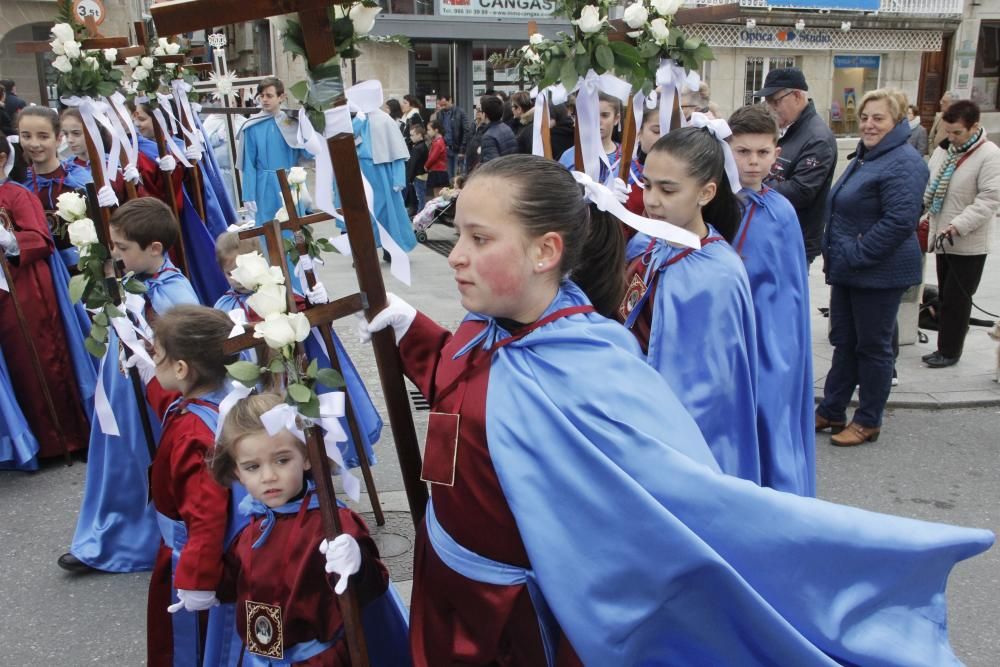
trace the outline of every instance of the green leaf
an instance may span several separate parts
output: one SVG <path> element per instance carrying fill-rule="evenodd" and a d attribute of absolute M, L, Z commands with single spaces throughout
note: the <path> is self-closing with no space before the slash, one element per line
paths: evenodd
<path fill-rule="evenodd" d="M 254 386 L 260 375 L 260 370 L 256 364 L 246 361 L 241 360 L 225 366 L 229 375 L 236 380 L 247 386 Z"/>
<path fill-rule="evenodd" d="M 312 390 L 304 384 L 298 383 L 294 383 L 287 386 L 287 394 L 292 397 L 297 403 L 308 403 L 313 394 Z"/>
<path fill-rule="evenodd" d="M 140 281 L 130 278 L 124 282 L 123 286 L 126 291 L 133 294 L 144 294 L 147 290 L 146 286 Z"/>
<path fill-rule="evenodd" d="M 580 55 L 586 54 L 586 50 L 585 45 L 581 42 L 577 42 L 575 48 L 575 54 Z"/>
<path fill-rule="evenodd" d="M 312 419 L 320 419 L 319 400 L 315 392 L 311 392 L 310 399 L 306 402 L 298 402 L 296 406 L 299 412 L 303 415 Z"/>
<path fill-rule="evenodd" d="M 323 368 L 318 371 L 316 381 L 329 388 L 334 389 L 340 388 L 345 386 L 345 382 L 341 373 L 331 368 Z"/>
<path fill-rule="evenodd" d="M 107 338 L 108 330 L 106 326 L 102 326 L 95 323 L 92 325 L 90 335 L 93 338 L 97 341 L 102 343 L 106 342 Z"/>
<path fill-rule="evenodd" d="M 290 92 L 299 100 L 305 100 L 308 93 L 308 82 L 304 80 L 298 82 L 290 87 Z"/>
<path fill-rule="evenodd" d="M 600 44 L 595 51 L 595 56 L 598 64 L 606 71 L 613 71 L 615 62 L 614 54 L 608 45 Z"/>
<path fill-rule="evenodd" d="M 318 360 L 313 359 L 308 366 L 306 372 L 307 377 L 314 379 L 318 378 L 317 377 L 318 365 Z"/>
<path fill-rule="evenodd" d="M 104 310 L 107 315 L 111 318 L 120 317 L 124 317 L 124 313 L 120 310 L 112 303 L 108 303 L 104 305 Z"/>
<path fill-rule="evenodd" d="M 658 55 L 660 51 L 660 47 L 655 41 L 645 41 L 638 49 L 638 56 L 643 59 L 647 59 Z"/>
<path fill-rule="evenodd" d="M 576 66 L 573 59 L 567 59 L 562 65 L 560 72 L 560 81 L 565 85 L 567 89 L 571 89 L 575 84 L 579 77 Z"/>
<path fill-rule="evenodd" d="M 86 274 L 79 274 L 70 278 L 69 285 L 69 293 L 71 302 L 76 303 L 80 302 L 86 290 L 86 288 L 89 282 L 89 276 Z"/>
<path fill-rule="evenodd" d="M 91 337 L 87 337 L 84 341 L 84 346 L 90 354 L 98 358 L 102 358 L 104 356 L 107 346 L 103 343 L 97 341 Z"/>
<path fill-rule="evenodd" d="M 102 311 L 95 314 L 93 322 L 96 325 L 106 327 L 109 325 L 109 319 L 105 312 Z"/>
<path fill-rule="evenodd" d="M 283 358 L 280 356 L 273 358 L 267 367 L 270 372 L 274 374 L 283 373 L 285 369 Z"/>

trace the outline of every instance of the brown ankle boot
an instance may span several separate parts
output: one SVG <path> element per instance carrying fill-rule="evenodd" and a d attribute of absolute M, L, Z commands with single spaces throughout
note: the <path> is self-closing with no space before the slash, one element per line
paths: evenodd
<path fill-rule="evenodd" d="M 830 428 L 832 434 L 837 434 L 844 430 L 845 422 L 838 422 L 832 421 L 822 416 L 817 412 L 815 415 L 815 428 L 816 432 L 820 432 Z"/>
<path fill-rule="evenodd" d="M 831 437 L 831 444 L 840 447 L 848 447 L 860 445 L 866 442 L 876 442 L 880 434 L 880 427 L 865 427 L 852 421 L 842 432 Z"/>

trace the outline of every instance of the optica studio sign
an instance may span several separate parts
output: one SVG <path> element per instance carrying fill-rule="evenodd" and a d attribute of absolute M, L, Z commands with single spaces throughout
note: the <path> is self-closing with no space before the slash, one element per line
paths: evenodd
<path fill-rule="evenodd" d="M 831 32 L 809 31 L 797 32 L 789 29 L 769 30 L 753 30 L 745 29 L 740 31 L 739 35 L 740 43 L 748 45 L 765 45 L 792 48 L 799 45 L 804 47 L 816 45 L 828 45 L 833 43 Z"/>

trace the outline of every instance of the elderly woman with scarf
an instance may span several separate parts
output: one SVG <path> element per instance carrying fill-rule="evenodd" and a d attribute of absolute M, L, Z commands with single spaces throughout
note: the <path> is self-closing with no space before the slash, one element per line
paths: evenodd
<path fill-rule="evenodd" d="M 883 412 L 890 390 L 893 367 L 893 334 L 902 293 L 911 285 L 919 284 L 922 278 L 921 253 L 915 232 L 921 206 L 921 197 L 929 172 L 918 152 L 907 143 L 911 131 L 905 119 L 905 101 L 895 90 L 879 89 L 866 93 L 859 106 L 861 141 L 850 163 L 829 194 L 830 218 L 823 241 L 824 270 L 830 287 L 830 341 L 834 348 L 832 364 L 825 383 L 823 400 L 816 410 L 815 431 L 832 430 L 831 445 L 852 446 L 875 441 L 879 436 Z M 856 386 L 859 390 L 859 406 L 849 426 L 846 421 L 846 410 Z"/>
<path fill-rule="evenodd" d="M 930 368 L 941 368 L 955 365 L 961 356 L 972 306 L 972 297 L 978 288 L 989 249 L 989 224 L 1000 209 L 1000 148 L 987 139 L 987 132 L 979 125 L 980 111 L 976 104 L 965 99 L 952 103 L 941 119 L 947 138 L 933 153 L 929 163 L 931 178 L 923 198 L 929 220 L 929 235 L 936 257 L 940 307 L 937 349 L 922 359 Z"/>

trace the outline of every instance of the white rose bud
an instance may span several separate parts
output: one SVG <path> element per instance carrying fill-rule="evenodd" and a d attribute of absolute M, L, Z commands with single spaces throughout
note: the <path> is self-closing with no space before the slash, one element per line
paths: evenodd
<path fill-rule="evenodd" d="M 307 175 L 305 169 L 299 166 L 295 166 L 290 169 L 288 173 L 288 182 L 291 184 L 300 184 L 305 183 Z"/>
<path fill-rule="evenodd" d="M 53 53 L 58 56 L 65 55 L 65 50 L 62 42 L 58 40 L 53 40 L 50 44 Z"/>
<path fill-rule="evenodd" d="M 110 63 L 114 63 L 117 58 L 118 49 L 114 48 L 103 49 L 103 54 L 105 59 Z"/>
<path fill-rule="evenodd" d="M 367 7 L 362 4 L 357 4 L 349 10 L 349 15 L 354 27 L 354 31 L 356 35 L 366 35 L 373 29 L 377 15 L 381 12 L 381 7 Z"/>
<path fill-rule="evenodd" d="M 599 32 L 604 22 L 600 14 L 600 9 L 596 6 L 592 5 L 588 5 L 583 7 L 580 18 L 570 22 L 576 25 L 584 34 L 590 34 Z"/>
<path fill-rule="evenodd" d="M 130 56 L 125 58 L 125 63 L 131 68 L 136 68 L 139 64 L 139 57 L 135 56 Z"/>
<path fill-rule="evenodd" d="M 150 70 L 154 68 L 154 58 L 147 56 L 145 56 L 140 59 L 140 63 L 143 68 Z"/>
<path fill-rule="evenodd" d="M 94 222 L 88 218 L 82 218 L 69 224 L 67 230 L 71 244 L 79 248 L 98 243 L 99 241 Z"/>
<path fill-rule="evenodd" d="M 98 59 L 92 56 L 87 56 L 84 60 L 85 65 L 90 69 L 95 71 L 99 69 L 99 64 Z"/>
<path fill-rule="evenodd" d="M 67 192 L 58 196 L 57 201 L 57 214 L 65 220 L 71 222 L 84 217 L 87 215 L 87 202 L 82 196 L 74 192 Z"/>
<path fill-rule="evenodd" d="M 51 29 L 51 33 L 56 40 L 60 42 L 65 42 L 74 40 L 75 36 L 75 33 L 71 25 L 67 23 L 60 23 L 55 25 Z"/>
<path fill-rule="evenodd" d="M 287 308 L 286 293 L 286 288 L 282 285 L 264 284 L 247 299 L 247 305 L 262 318 L 267 319 L 269 316 L 286 312 Z"/>
<path fill-rule="evenodd" d="M 649 26 L 652 37 L 657 44 L 663 45 L 669 40 L 669 29 L 664 18 L 656 18 L 650 22 Z"/>
<path fill-rule="evenodd" d="M 133 81 L 143 81 L 149 77 L 149 71 L 145 68 L 141 66 L 138 66 L 133 69 L 132 76 Z"/>
<path fill-rule="evenodd" d="M 651 0 L 652 6 L 660 16 L 671 16 L 675 14 L 679 8 L 683 5 L 685 0 Z"/>
<path fill-rule="evenodd" d="M 165 48 L 167 55 L 175 55 L 179 53 L 181 47 L 179 43 L 169 43 Z"/>
<path fill-rule="evenodd" d="M 59 55 L 52 63 L 52 67 L 59 71 L 63 73 L 67 73 L 72 69 L 72 65 L 68 58 L 64 55 Z"/>
<path fill-rule="evenodd" d="M 530 62 L 537 63 L 541 61 L 541 57 L 534 51 L 530 49 L 524 50 L 524 57 L 528 59 Z"/>
<path fill-rule="evenodd" d="M 628 26 L 633 29 L 641 28 L 646 22 L 648 18 L 648 12 L 644 5 L 640 2 L 635 2 L 627 7 L 624 12 L 623 19 Z"/>
<path fill-rule="evenodd" d="M 63 43 L 63 46 L 66 56 L 72 59 L 75 58 L 79 58 L 81 54 L 81 43 L 71 40 Z"/>
<path fill-rule="evenodd" d="M 529 44 L 533 46 L 540 44 L 545 41 L 545 37 L 540 33 L 533 33 L 529 38 Z"/>

